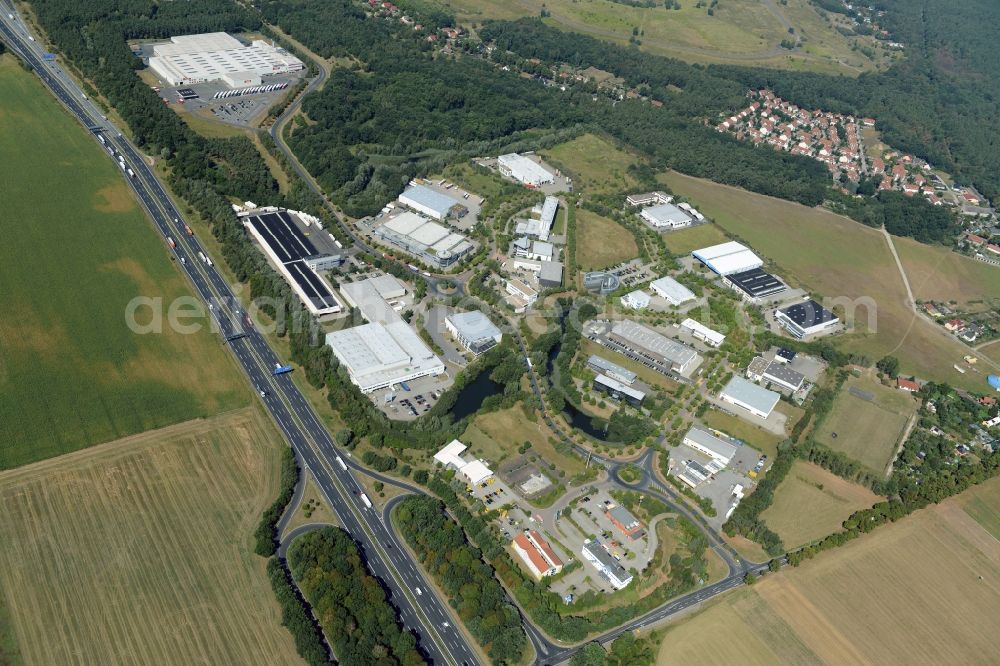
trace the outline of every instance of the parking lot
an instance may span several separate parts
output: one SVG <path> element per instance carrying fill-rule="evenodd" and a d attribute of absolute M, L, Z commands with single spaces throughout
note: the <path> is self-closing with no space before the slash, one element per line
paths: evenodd
<path fill-rule="evenodd" d="M 658 277 L 650 271 L 651 266 L 644 265 L 640 259 L 633 259 L 613 267 L 608 271 L 619 277 L 622 285 L 631 287 L 643 284 L 649 282 Z"/>
<path fill-rule="evenodd" d="M 737 448 L 736 454 L 726 467 L 699 484 L 693 489 L 696 494 L 711 501 L 717 515 L 705 518 L 713 528 L 718 530 L 726 520 L 735 500 L 734 493 L 736 486 L 741 486 L 744 495 L 749 494 L 755 483 L 749 474 L 759 475 L 768 461 L 766 456 L 749 446 L 745 445 Z M 707 466 L 710 461 L 709 457 L 684 444 L 668 449 L 670 473 L 676 475 L 685 470 L 685 461 L 692 461 L 702 466 Z"/>
<path fill-rule="evenodd" d="M 409 392 L 397 385 L 394 390 L 386 389 L 374 392 L 370 395 L 375 404 L 392 419 L 406 421 L 413 420 L 425 414 L 437 401 L 442 393 L 450 387 L 453 382 L 452 376 L 447 372 L 436 377 L 424 377 L 406 382 L 410 388 Z"/>
<path fill-rule="evenodd" d="M 587 494 L 583 494 L 568 513 L 562 512 L 556 522 L 554 535 L 558 538 L 564 550 L 571 549 L 574 559 L 583 560 L 580 555 L 585 539 L 597 538 L 607 545 L 611 554 L 627 569 L 641 572 L 649 565 L 657 545 L 644 528 L 634 538 L 622 532 L 607 516 L 605 512 L 619 503 L 604 489 Z M 584 561 L 582 567 L 554 582 L 551 589 L 562 596 L 569 594 L 577 595 L 589 590 L 604 592 L 614 591 L 590 564 Z"/>

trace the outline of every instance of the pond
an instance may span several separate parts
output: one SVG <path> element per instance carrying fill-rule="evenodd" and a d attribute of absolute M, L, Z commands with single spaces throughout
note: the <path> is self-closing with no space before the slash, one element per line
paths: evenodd
<path fill-rule="evenodd" d="M 457 422 L 479 410 L 485 399 L 503 391 L 503 386 L 489 379 L 492 370 L 488 369 L 480 374 L 461 390 L 450 412 L 453 417 L 453 422 Z"/>

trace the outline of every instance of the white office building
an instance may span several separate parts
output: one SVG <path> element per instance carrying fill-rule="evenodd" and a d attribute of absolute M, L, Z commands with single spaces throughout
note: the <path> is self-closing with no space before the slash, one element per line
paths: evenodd
<path fill-rule="evenodd" d="M 544 184 L 554 183 L 555 176 L 538 163 L 528 157 L 514 153 L 502 155 L 498 158 L 498 168 L 501 174 L 514 179 L 530 187 L 539 187 Z"/>
<path fill-rule="evenodd" d="M 446 329 L 469 351 L 477 355 L 482 353 L 499 344 L 502 339 L 502 332 L 488 317 L 478 310 L 466 312 L 454 313 L 447 316 L 445 320 Z"/>
<path fill-rule="evenodd" d="M 650 285 L 651 289 L 658 295 L 665 299 L 672 305 L 677 306 L 696 299 L 695 294 L 689 289 L 670 276 L 665 276 L 653 281 Z"/>
<path fill-rule="evenodd" d="M 671 203 L 664 203 L 658 205 L 643 209 L 640 214 L 643 219 L 651 226 L 655 229 L 659 230 L 670 229 L 677 229 L 690 226 L 693 218 L 685 211 Z"/>
<path fill-rule="evenodd" d="M 149 59 L 149 66 L 160 79 L 172 86 L 193 84 L 222 79 L 230 86 L 259 85 L 262 76 L 291 73 L 305 69 L 302 61 L 282 48 L 274 46 L 263 40 L 254 40 L 249 47 L 226 33 L 219 32 L 171 37 L 171 42 L 153 45 L 153 54 Z"/>
<path fill-rule="evenodd" d="M 617 590 L 625 588 L 632 580 L 632 576 L 605 548 L 600 542 L 595 539 L 585 541 L 581 553 L 582 557 L 593 566 L 601 576 L 606 580 Z"/>
<path fill-rule="evenodd" d="M 725 335 L 711 329 L 691 318 L 688 318 L 681 322 L 680 327 L 689 332 L 694 337 L 713 347 L 719 347 L 725 341 Z"/>
<path fill-rule="evenodd" d="M 623 307 L 624 307 L 636 310 L 640 310 L 648 308 L 650 304 L 650 296 L 642 290 L 636 290 L 621 297 L 620 301 Z"/>
<path fill-rule="evenodd" d="M 457 475 L 468 484 L 475 485 L 488 480 L 494 475 L 485 462 L 460 455 L 467 449 L 467 446 L 458 440 L 452 440 L 451 442 L 435 454 L 434 459 L 445 467 L 455 470 Z"/>

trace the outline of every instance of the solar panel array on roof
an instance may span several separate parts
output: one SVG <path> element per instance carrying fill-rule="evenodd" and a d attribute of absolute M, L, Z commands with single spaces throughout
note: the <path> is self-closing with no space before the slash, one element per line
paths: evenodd
<path fill-rule="evenodd" d="M 280 211 L 247 218 L 248 222 L 253 225 L 260 235 L 267 239 L 269 245 L 283 263 L 313 256 L 317 254 L 316 248 L 309 239 L 299 229 L 292 220 L 287 211 Z"/>
<path fill-rule="evenodd" d="M 758 268 L 728 275 L 725 277 L 731 284 L 751 298 L 760 298 L 776 294 L 785 291 L 786 287 L 778 278 Z"/>

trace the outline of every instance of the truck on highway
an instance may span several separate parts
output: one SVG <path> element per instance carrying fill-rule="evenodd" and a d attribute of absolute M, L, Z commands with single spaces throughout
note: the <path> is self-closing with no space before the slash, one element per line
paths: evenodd
<path fill-rule="evenodd" d="M 340 456 L 336 456 L 336 460 L 338 464 L 342 469 L 346 471 L 347 467 L 345 463 L 341 457 Z"/>
<path fill-rule="evenodd" d="M 371 509 L 373 507 L 372 503 L 368 497 L 365 493 L 361 493 L 360 496 L 365 506 Z"/>
<path fill-rule="evenodd" d="M 136 176 L 134 172 L 130 167 L 129 169 L 128 167 L 127 172 L 130 178 L 135 178 Z"/>
<path fill-rule="evenodd" d="M 189 236 L 194 236 L 193 231 L 186 223 L 184 226 L 185 233 Z"/>
<path fill-rule="evenodd" d="M 171 249 L 176 249 L 176 243 L 172 237 L 168 236 L 167 241 Z"/>
<path fill-rule="evenodd" d="M 209 258 L 201 251 L 199 251 L 198 254 L 199 257 L 202 262 L 208 265 L 211 265 L 211 262 Z"/>
<path fill-rule="evenodd" d="M 292 372 L 293 368 L 290 366 L 284 366 L 277 362 L 275 365 L 274 373 L 272 374 L 277 375 L 286 374 Z"/>
<path fill-rule="evenodd" d="M 104 136 L 102 135 L 98 135 L 99 140 L 102 144 L 106 145 L 106 140 Z"/>

